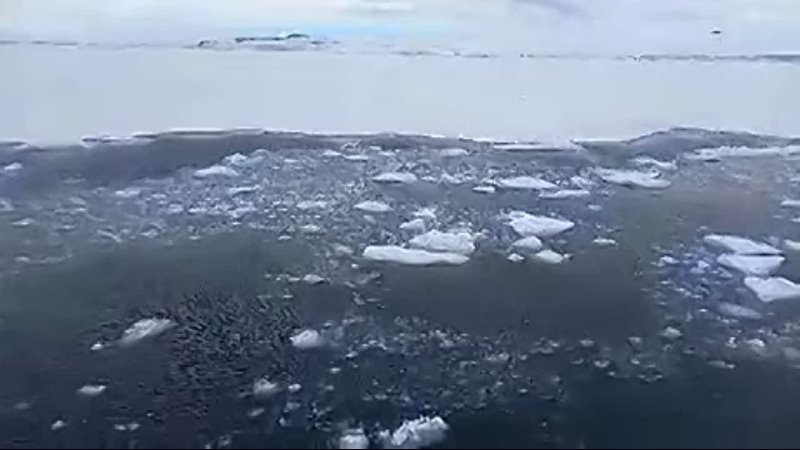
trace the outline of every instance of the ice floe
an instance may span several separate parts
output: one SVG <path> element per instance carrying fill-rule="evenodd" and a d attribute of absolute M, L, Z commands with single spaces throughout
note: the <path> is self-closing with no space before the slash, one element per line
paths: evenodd
<path fill-rule="evenodd" d="M 542 241 L 538 237 L 534 236 L 530 236 L 523 238 L 516 241 L 512 244 L 512 247 L 532 252 L 536 252 L 542 249 L 543 245 Z"/>
<path fill-rule="evenodd" d="M 370 444 L 369 440 L 363 429 L 352 429 L 348 430 L 345 430 L 339 439 L 338 446 L 339 449 L 352 450 L 368 449 Z"/>
<path fill-rule="evenodd" d="M 254 382 L 252 390 L 254 396 L 263 399 L 268 398 L 274 396 L 281 391 L 280 385 L 271 381 L 266 377 L 264 377 Z"/>
<path fill-rule="evenodd" d="M 539 252 L 531 256 L 532 259 L 539 262 L 549 264 L 559 264 L 568 259 L 568 257 L 552 250 L 547 249 Z"/>
<path fill-rule="evenodd" d="M 786 249 L 791 251 L 800 252 L 800 241 L 797 241 L 786 239 L 783 242 L 784 246 Z"/>
<path fill-rule="evenodd" d="M 473 191 L 477 193 L 486 194 L 493 194 L 496 192 L 496 188 L 494 186 L 486 185 L 480 185 L 472 188 Z"/>
<path fill-rule="evenodd" d="M 324 282 L 325 282 L 325 278 L 319 275 L 315 274 L 307 274 L 301 279 L 304 283 L 313 285 L 320 284 Z"/>
<path fill-rule="evenodd" d="M 67 427 L 67 423 L 65 421 L 61 420 L 56 420 L 50 427 L 52 431 L 58 431 L 63 429 Z"/>
<path fill-rule="evenodd" d="M 633 159 L 630 161 L 635 165 L 645 167 L 653 167 L 660 170 L 667 171 L 674 171 L 678 169 L 676 162 L 672 161 L 663 161 L 655 159 L 650 157 L 641 156 Z"/>
<path fill-rule="evenodd" d="M 745 277 L 744 282 L 745 286 L 751 290 L 759 299 L 765 303 L 770 303 L 776 301 L 800 299 L 800 285 L 782 277 L 761 278 L 757 277 Z"/>
<path fill-rule="evenodd" d="M 408 184 L 413 183 L 417 181 L 417 177 L 413 173 L 405 172 L 387 172 L 378 175 L 372 178 L 373 182 L 392 184 Z"/>
<path fill-rule="evenodd" d="M 614 246 L 618 245 L 617 241 L 613 239 L 609 238 L 597 237 L 592 242 L 596 245 L 601 247 L 605 247 Z"/>
<path fill-rule="evenodd" d="M 773 246 L 763 243 L 754 241 L 750 239 L 738 236 L 721 234 L 709 234 L 702 239 L 706 244 L 728 250 L 736 254 L 745 255 L 780 255 L 781 251 Z"/>
<path fill-rule="evenodd" d="M 532 190 L 540 190 L 557 189 L 556 185 L 546 180 L 540 178 L 529 176 L 516 176 L 518 177 L 505 178 L 498 180 L 498 186 L 507 189 Z"/>
<path fill-rule="evenodd" d="M 647 189 L 664 189 L 672 185 L 668 180 L 661 178 L 661 174 L 656 171 L 643 172 L 631 170 L 625 170 L 602 168 L 598 168 L 594 171 L 601 179 L 608 183 L 631 187 L 639 187 Z"/>
<path fill-rule="evenodd" d="M 781 202 L 781 207 L 792 208 L 800 208 L 800 200 L 794 199 L 786 199 Z"/>
<path fill-rule="evenodd" d="M 90 397 L 96 397 L 102 394 L 107 390 L 107 386 L 103 385 L 85 385 L 80 388 L 77 391 L 78 394 L 83 396 Z"/>
<path fill-rule="evenodd" d="M 392 211 L 392 207 L 387 204 L 383 202 L 377 201 L 370 200 L 357 203 L 354 208 L 365 212 L 374 213 L 384 213 Z"/>
<path fill-rule="evenodd" d="M 425 220 L 421 218 L 416 218 L 409 221 L 403 223 L 398 227 L 402 230 L 407 231 L 420 232 L 424 232 L 427 228 Z"/>
<path fill-rule="evenodd" d="M 661 335 L 663 338 L 673 340 L 681 338 L 684 334 L 679 330 L 673 327 L 667 327 L 662 331 Z"/>
<path fill-rule="evenodd" d="M 766 256 L 754 255 L 724 254 L 717 257 L 717 262 L 724 267 L 737 270 L 747 275 L 760 276 L 765 276 L 770 274 L 777 270 L 784 261 L 785 257 L 774 255 L 768 255 Z"/>
<path fill-rule="evenodd" d="M 324 209 L 329 206 L 329 202 L 321 200 L 305 200 L 297 203 L 296 207 L 301 210 L 307 211 L 306 210 Z"/>
<path fill-rule="evenodd" d="M 717 308 L 722 315 L 743 319 L 758 320 L 763 318 L 763 315 L 759 312 L 750 308 L 736 304 L 725 302 L 720 302 L 717 306 Z"/>
<path fill-rule="evenodd" d="M 323 347 L 325 344 L 325 340 L 318 331 L 310 329 L 305 329 L 290 337 L 290 341 L 292 346 L 300 350 L 306 350 Z"/>
<path fill-rule="evenodd" d="M 475 236 L 467 232 L 443 232 L 436 230 L 432 230 L 423 234 L 416 236 L 409 241 L 409 246 L 434 252 L 445 252 L 469 255 L 475 251 Z"/>
<path fill-rule="evenodd" d="M 229 188 L 227 191 L 228 195 L 233 197 L 234 196 L 251 194 L 260 191 L 261 187 L 257 185 L 253 185 L 251 186 L 240 186 Z"/>
<path fill-rule="evenodd" d="M 119 341 L 120 345 L 127 346 L 133 345 L 143 339 L 156 336 L 166 331 L 175 324 L 171 320 L 158 318 L 148 318 L 137 321 L 124 331 Z"/>
<path fill-rule="evenodd" d="M 19 171 L 23 169 L 23 165 L 21 163 L 17 162 L 13 162 L 3 167 L 2 168 L 2 172 L 7 173 L 14 173 Z"/>
<path fill-rule="evenodd" d="M 516 253 L 511 253 L 507 258 L 507 260 L 513 263 L 518 263 L 523 262 L 525 258 L 521 255 Z"/>
<path fill-rule="evenodd" d="M 313 224 L 306 224 L 299 227 L 299 230 L 304 233 L 309 234 L 317 234 L 322 232 L 323 230 L 320 226 Z"/>
<path fill-rule="evenodd" d="M 579 198 L 586 197 L 592 194 L 588 190 L 582 189 L 562 189 L 555 191 L 546 191 L 540 193 L 540 197 L 544 199 L 558 199 Z"/>
<path fill-rule="evenodd" d="M 15 210 L 15 208 L 11 202 L 6 199 L 2 198 L 0 198 L 0 213 L 6 213 L 11 212 Z"/>
<path fill-rule="evenodd" d="M 448 425 L 442 418 L 437 416 L 432 418 L 428 417 L 421 417 L 417 419 L 406 421 L 390 435 L 385 431 L 381 436 L 384 444 L 387 448 L 400 449 L 415 449 L 427 447 L 437 444 L 444 440 L 449 429 Z"/>
<path fill-rule="evenodd" d="M 397 246 L 389 245 L 384 246 L 368 246 L 363 253 L 363 257 L 368 260 L 383 262 L 391 262 L 408 265 L 459 265 L 467 262 L 470 258 L 462 254 L 432 252 L 416 249 L 408 249 Z"/>
<path fill-rule="evenodd" d="M 509 220 L 509 224 L 519 235 L 524 236 L 550 237 L 568 230 L 572 229 L 575 225 L 572 221 L 543 216 L 532 215 L 521 211 L 513 211 L 507 215 Z"/>
<path fill-rule="evenodd" d="M 133 187 L 127 188 L 115 191 L 114 196 L 125 199 L 129 199 L 137 197 L 142 193 L 141 189 Z"/>
<path fill-rule="evenodd" d="M 413 214 L 414 217 L 433 221 L 437 219 L 435 207 L 424 207 L 415 211 Z"/>
<path fill-rule="evenodd" d="M 227 166 L 221 165 L 214 165 L 206 168 L 196 170 L 194 173 L 194 177 L 202 179 L 216 177 L 239 177 L 239 172 L 232 168 Z"/>
<path fill-rule="evenodd" d="M 449 158 L 454 157 L 461 157 L 469 155 L 469 153 L 466 149 L 460 148 L 445 148 L 438 151 L 440 156 Z"/>
<path fill-rule="evenodd" d="M 687 159 L 693 159 L 705 161 L 715 161 L 726 158 L 742 158 L 765 157 L 782 157 L 800 154 L 800 146 L 788 146 L 786 147 L 769 147 L 763 148 L 741 147 L 728 147 L 706 148 L 698 149 L 692 154 L 687 155 Z"/>

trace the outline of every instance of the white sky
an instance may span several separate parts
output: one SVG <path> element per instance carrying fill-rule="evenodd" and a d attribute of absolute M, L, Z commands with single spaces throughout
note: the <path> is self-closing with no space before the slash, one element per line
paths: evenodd
<path fill-rule="evenodd" d="M 409 35 L 437 31 L 437 39 L 469 47 L 537 51 L 605 52 L 612 53 L 673 51 L 684 52 L 755 52 L 800 51 L 800 0 L 0 0 L 0 34 L 39 38 L 93 40 L 134 40 L 193 39 L 245 31 L 312 28 L 341 30 L 344 24 L 375 34 L 382 26 L 402 31 Z M 723 29 L 723 36 L 715 37 L 708 33 L 714 28 Z"/>

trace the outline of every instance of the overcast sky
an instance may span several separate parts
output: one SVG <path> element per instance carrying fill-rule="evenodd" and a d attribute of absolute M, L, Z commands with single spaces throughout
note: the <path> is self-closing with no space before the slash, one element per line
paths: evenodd
<path fill-rule="evenodd" d="M 427 35 L 445 42 L 478 47 L 560 52 L 565 51 L 606 52 L 610 53 L 675 51 L 680 52 L 800 52 L 800 0 L 0 0 L 0 33 L 27 37 L 90 40 L 125 39 L 138 41 L 192 38 L 281 29 L 319 31 L 334 34 L 352 33 L 379 34 L 384 31 L 406 36 Z M 722 36 L 711 35 L 711 29 L 723 30 Z"/>

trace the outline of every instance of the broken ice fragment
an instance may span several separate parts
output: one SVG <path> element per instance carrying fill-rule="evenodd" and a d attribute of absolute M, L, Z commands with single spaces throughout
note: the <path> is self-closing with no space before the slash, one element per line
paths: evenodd
<path fill-rule="evenodd" d="M 318 331 L 310 329 L 305 329 L 290 337 L 291 344 L 296 348 L 300 350 L 306 350 L 323 347 L 325 344 L 325 340 Z"/>
<path fill-rule="evenodd" d="M 666 339 L 672 340 L 680 338 L 683 336 L 683 333 L 679 330 L 673 327 L 667 327 L 661 334 L 662 337 Z"/>
<path fill-rule="evenodd" d="M 746 275 L 765 276 L 770 274 L 779 268 L 785 258 L 781 256 L 768 256 L 746 255 L 724 254 L 717 257 L 717 262 L 724 267 L 740 271 Z"/>
<path fill-rule="evenodd" d="M 655 171 L 649 172 L 643 172 L 628 170 L 622 170 L 603 168 L 599 168 L 594 171 L 601 179 L 608 183 L 629 187 L 639 187 L 649 189 L 664 189 L 670 186 L 670 182 L 660 177 L 660 173 Z"/>
<path fill-rule="evenodd" d="M 390 184 L 406 184 L 413 183 L 417 181 L 417 177 L 413 173 L 405 172 L 388 172 L 377 175 L 371 179 L 375 182 Z"/>
<path fill-rule="evenodd" d="M 506 216 L 510 219 L 509 225 L 521 236 L 526 236 L 549 237 L 568 230 L 574 227 L 574 223 L 568 220 L 558 219 L 549 217 L 532 215 L 521 211 L 513 211 Z"/>
<path fill-rule="evenodd" d="M 785 278 L 781 277 L 760 278 L 756 277 L 745 277 L 744 282 L 745 286 L 749 289 L 762 301 L 766 303 L 785 300 L 800 299 L 800 285 L 797 284 Z"/>
<path fill-rule="evenodd" d="M 402 223 L 399 227 L 400 229 L 405 231 L 424 232 L 426 228 L 426 224 L 424 220 L 420 218 L 415 218 L 415 219 Z"/>
<path fill-rule="evenodd" d="M 498 182 L 498 186 L 508 189 L 531 190 L 540 190 L 557 189 L 556 185 L 546 180 L 539 178 L 528 176 L 520 176 L 516 177 L 501 179 Z"/>
<path fill-rule="evenodd" d="M 369 441 L 363 429 L 352 429 L 350 430 L 346 430 L 339 439 L 339 449 L 353 450 L 368 449 L 369 447 Z"/>
<path fill-rule="evenodd" d="M 201 179 L 209 178 L 214 177 L 238 177 L 239 173 L 234 169 L 226 166 L 220 165 L 215 165 L 205 168 L 199 169 L 194 172 L 194 177 Z"/>
<path fill-rule="evenodd" d="M 718 311 L 724 315 L 743 319 L 758 320 L 763 318 L 763 315 L 757 311 L 740 305 L 725 302 L 721 302 L 717 305 Z"/>
<path fill-rule="evenodd" d="M 540 198 L 547 199 L 560 199 L 577 198 L 586 197 L 592 194 L 588 190 L 582 189 L 562 189 L 555 191 L 548 191 L 540 193 Z"/>
<path fill-rule="evenodd" d="M 302 281 L 305 283 L 313 285 L 320 284 L 324 282 L 325 278 L 315 274 L 308 274 L 303 277 Z"/>
<path fill-rule="evenodd" d="M 605 238 L 599 237 L 593 240 L 593 243 L 598 246 L 605 247 L 611 246 L 615 246 L 617 245 L 617 241 L 613 239 L 609 238 Z"/>
<path fill-rule="evenodd" d="M 262 399 L 271 397 L 280 392 L 280 386 L 276 383 L 271 382 L 266 376 L 256 381 L 253 386 L 253 395 L 258 398 L 262 398 Z"/>
<path fill-rule="evenodd" d="M 457 232 L 451 233 L 433 230 L 415 237 L 408 242 L 412 247 L 435 252 L 445 252 L 469 255 L 475 251 L 475 236 L 466 232 Z"/>
<path fill-rule="evenodd" d="M 440 253 L 414 249 L 407 249 L 397 246 L 386 245 L 388 246 L 368 246 L 363 253 L 363 257 L 368 260 L 384 262 L 392 262 L 409 265 L 436 265 L 440 264 L 453 265 L 458 265 L 466 263 L 469 259 L 466 255 L 451 253 Z"/>
<path fill-rule="evenodd" d="M 355 205 L 354 208 L 363 211 L 371 213 L 385 213 L 393 210 L 388 204 L 378 201 L 365 201 Z"/>
<path fill-rule="evenodd" d="M 469 153 L 466 149 L 460 148 L 447 148 L 439 150 L 439 155 L 443 157 L 449 158 L 454 157 L 460 157 L 469 155 Z"/>
<path fill-rule="evenodd" d="M 559 264 L 566 260 L 567 256 L 561 254 L 551 250 L 547 249 L 548 250 L 543 250 L 533 255 L 532 258 L 537 261 L 548 264 Z"/>
<path fill-rule="evenodd" d="M 543 246 L 542 241 L 538 237 L 534 236 L 529 236 L 524 238 L 523 238 L 516 241 L 511 245 L 515 248 L 522 249 L 529 251 L 535 252 L 541 250 Z"/>
<path fill-rule="evenodd" d="M 480 185 L 481 186 L 476 186 L 472 188 L 473 191 L 477 193 L 486 194 L 493 194 L 496 192 L 496 188 L 494 186 Z"/>
<path fill-rule="evenodd" d="M 439 416 L 433 418 L 425 417 L 406 421 L 389 436 L 387 431 L 382 436 L 384 443 L 388 448 L 401 449 L 414 449 L 428 447 L 434 445 L 443 441 L 449 428 L 448 424 Z"/>
<path fill-rule="evenodd" d="M 736 254 L 745 255 L 780 255 L 781 251 L 769 245 L 746 238 L 732 235 L 716 234 L 708 234 L 702 240 L 709 245 L 726 249 Z"/>
<path fill-rule="evenodd" d="M 148 318 L 137 321 L 124 331 L 119 341 L 120 345 L 125 346 L 129 346 L 134 344 L 145 338 L 157 336 L 172 327 L 174 324 L 171 320 L 158 318 Z"/>
<path fill-rule="evenodd" d="M 77 392 L 80 396 L 81 395 L 88 397 L 95 397 L 100 395 L 104 393 L 108 386 L 102 385 L 85 385 L 78 389 Z"/>
<path fill-rule="evenodd" d="M 507 257 L 508 261 L 509 261 L 513 263 L 518 263 L 523 262 L 525 258 L 523 256 L 516 253 L 513 253 Z"/>

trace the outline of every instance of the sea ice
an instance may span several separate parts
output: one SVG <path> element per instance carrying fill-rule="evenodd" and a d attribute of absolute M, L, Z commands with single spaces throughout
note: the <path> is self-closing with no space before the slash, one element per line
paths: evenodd
<path fill-rule="evenodd" d="M 413 173 L 405 172 L 387 172 L 378 175 L 372 178 L 373 182 L 392 184 L 406 184 L 413 183 L 417 181 L 417 177 Z"/>
<path fill-rule="evenodd" d="M 781 206 L 783 207 L 790 208 L 800 208 L 800 200 L 794 199 L 786 199 L 781 202 Z"/>
<path fill-rule="evenodd" d="M 497 150 L 514 152 L 537 151 L 559 150 L 560 151 L 570 151 L 583 150 L 582 146 L 574 142 L 566 140 L 560 141 L 545 141 L 530 143 L 514 143 L 496 144 L 492 147 Z"/>
<path fill-rule="evenodd" d="M 617 241 L 613 239 L 609 238 L 597 237 L 592 241 L 595 245 L 603 247 L 613 246 L 617 246 Z"/>
<path fill-rule="evenodd" d="M 328 158 L 334 158 L 343 156 L 344 155 L 340 152 L 333 150 L 329 149 L 325 149 L 321 154 L 321 156 Z"/>
<path fill-rule="evenodd" d="M 724 254 L 717 257 L 717 262 L 724 267 L 740 271 L 746 275 L 761 276 L 766 276 L 778 269 L 785 259 L 784 257 L 780 256 L 740 255 L 734 254 Z"/>
<path fill-rule="evenodd" d="M 107 390 L 107 386 L 103 385 L 85 385 L 78 389 L 77 392 L 80 396 L 81 395 L 88 397 L 94 397 L 98 396 L 102 394 Z"/>
<path fill-rule="evenodd" d="M 469 153 L 466 149 L 460 148 L 447 148 L 439 150 L 439 155 L 443 157 L 460 157 L 469 155 Z"/>
<path fill-rule="evenodd" d="M 769 303 L 777 301 L 796 299 L 800 299 L 800 285 L 797 284 L 785 278 L 781 277 L 760 278 L 756 277 L 745 277 L 744 282 L 745 286 L 751 290 L 759 299 L 765 303 Z"/>
<path fill-rule="evenodd" d="M 786 239 L 784 241 L 784 247 L 788 250 L 798 252 L 800 251 L 800 241 L 797 241 Z"/>
<path fill-rule="evenodd" d="M 305 350 L 323 347 L 325 345 L 325 341 L 321 334 L 318 331 L 310 329 L 305 329 L 290 337 L 291 344 L 296 348 L 300 350 Z"/>
<path fill-rule="evenodd" d="M 67 427 L 67 423 L 65 421 L 61 420 L 57 420 L 50 427 L 52 431 L 58 431 L 62 429 Z"/>
<path fill-rule="evenodd" d="M 374 213 L 385 213 L 393 210 L 392 209 L 391 206 L 383 202 L 370 200 L 355 204 L 354 208 L 365 212 Z"/>
<path fill-rule="evenodd" d="M 245 195 L 254 193 L 260 190 L 262 188 L 256 184 L 251 186 L 241 186 L 229 188 L 227 192 L 229 196 Z"/>
<path fill-rule="evenodd" d="M 693 154 L 687 155 L 687 159 L 693 159 L 707 161 L 716 161 L 725 158 L 742 158 L 790 156 L 800 153 L 800 146 L 789 146 L 785 147 L 772 147 L 762 148 L 740 147 L 730 147 L 704 148 L 696 150 Z"/>
<path fill-rule="evenodd" d="M 124 331 L 119 341 L 120 345 L 125 346 L 133 345 L 143 339 L 156 336 L 164 332 L 175 325 L 171 320 L 158 318 L 148 318 L 137 321 Z"/>
<path fill-rule="evenodd" d="M 141 189 L 133 187 L 129 187 L 127 188 L 115 191 L 114 196 L 125 199 L 129 199 L 137 197 L 142 193 Z"/>
<path fill-rule="evenodd" d="M 280 386 L 276 383 L 271 382 L 266 376 L 254 382 L 253 387 L 253 396 L 260 398 L 267 398 L 271 397 L 280 392 Z"/>
<path fill-rule="evenodd" d="M 574 227 L 574 223 L 570 221 L 543 216 L 538 216 L 519 211 L 513 211 L 507 215 L 510 220 L 509 225 L 519 234 L 526 237 L 528 236 L 549 237 L 568 230 Z"/>
<path fill-rule="evenodd" d="M 596 174 L 607 183 L 616 184 L 629 187 L 639 187 L 649 189 L 663 189 L 669 187 L 672 183 L 660 177 L 660 173 L 655 171 L 643 172 L 628 170 L 622 170 L 603 168 L 598 168 L 594 170 Z"/>
<path fill-rule="evenodd" d="M 321 276 L 316 274 L 306 274 L 302 279 L 303 283 L 314 285 L 323 283 L 326 279 Z"/>
<path fill-rule="evenodd" d="M 6 173 L 12 173 L 20 171 L 23 167 L 22 163 L 17 162 L 13 162 L 1 168 L 3 169 L 1 170 Z"/>
<path fill-rule="evenodd" d="M 437 219 L 435 211 L 435 207 L 424 207 L 417 210 L 413 213 L 414 217 L 433 221 Z"/>
<path fill-rule="evenodd" d="M 496 192 L 496 188 L 493 186 L 483 185 L 479 185 L 481 186 L 476 186 L 472 188 L 473 191 L 477 193 L 486 194 L 493 194 Z"/>
<path fill-rule="evenodd" d="M 400 229 L 405 231 L 424 232 L 426 229 L 426 224 L 423 218 L 416 218 L 415 219 L 402 223 L 399 227 Z"/>
<path fill-rule="evenodd" d="M 409 265 L 436 265 L 440 264 L 457 265 L 466 263 L 469 259 L 466 255 L 451 253 L 439 253 L 416 249 L 407 249 L 397 246 L 388 245 L 386 246 L 368 246 L 363 253 L 363 258 L 374 261 L 392 262 Z"/>
<path fill-rule="evenodd" d="M 412 238 L 409 242 L 410 246 L 417 248 L 434 252 L 445 252 L 469 255 L 475 251 L 475 236 L 467 232 L 443 232 L 436 230 L 432 230 Z"/>
<path fill-rule="evenodd" d="M 561 254 L 551 250 L 547 249 L 539 252 L 532 256 L 533 259 L 540 262 L 548 264 L 559 264 L 566 260 L 567 256 Z"/>
<path fill-rule="evenodd" d="M 534 236 L 530 236 L 523 238 L 516 241 L 512 244 L 513 248 L 522 249 L 529 251 L 534 252 L 541 250 L 543 246 L 542 241 L 538 237 Z"/>
<path fill-rule="evenodd" d="M 555 191 L 548 191 L 540 193 L 540 198 L 547 199 L 558 199 L 579 198 L 586 197 L 591 194 L 588 190 L 582 189 L 562 189 Z"/>
<path fill-rule="evenodd" d="M 680 338 L 683 336 L 683 333 L 679 330 L 673 327 L 668 327 L 660 334 L 663 338 L 672 340 Z"/>
<path fill-rule="evenodd" d="M 736 254 L 745 255 L 780 255 L 781 251 L 769 245 L 738 236 L 717 234 L 708 234 L 702 240 L 709 245 L 726 249 Z"/>
<path fill-rule="evenodd" d="M 386 431 L 382 435 L 384 443 L 388 448 L 399 449 L 414 449 L 428 447 L 439 443 L 445 439 L 449 426 L 442 418 L 437 416 L 433 418 L 425 417 L 406 421 L 390 435 Z"/>
<path fill-rule="evenodd" d="M 750 308 L 735 304 L 726 302 L 721 302 L 716 306 L 721 314 L 728 316 L 743 319 L 758 320 L 763 318 L 763 315 L 759 312 Z"/>
<path fill-rule="evenodd" d="M 368 449 L 370 442 L 363 429 L 351 429 L 345 431 L 339 439 L 339 449 L 353 450 Z"/>
<path fill-rule="evenodd" d="M 329 204 L 329 202 L 320 200 L 305 200 L 297 203 L 296 207 L 301 210 L 307 210 L 322 209 L 326 208 Z"/>
<path fill-rule="evenodd" d="M 232 168 L 222 165 L 215 165 L 205 168 L 196 170 L 194 173 L 194 177 L 202 179 L 214 177 L 239 177 L 239 172 Z"/>
<path fill-rule="evenodd" d="M 509 189 L 532 190 L 538 190 L 557 189 L 556 185 L 546 180 L 540 178 L 528 176 L 517 176 L 519 177 L 506 178 L 498 180 L 498 186 L 504 188 Z"/>
<path fill-rule="evenodd" d="M 672 161 L 663 161 L 659 160 L 649 157 L 640 156 L 633 159 L 631 161 L 634 165 L 648 167 L 654 167 L 660 170 L 668 171 L 672 171 L 677 170 L 677 166 L 676 162 Z"/>
<path fill-rule="evenodd" d="M 508 261 L 509 261 L 513 263 L 518 263 L 523 262 L 525 258 L 523 256 L 516 253 L 513 253 L 507 257 Z"/>

